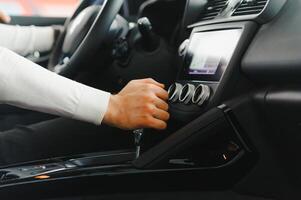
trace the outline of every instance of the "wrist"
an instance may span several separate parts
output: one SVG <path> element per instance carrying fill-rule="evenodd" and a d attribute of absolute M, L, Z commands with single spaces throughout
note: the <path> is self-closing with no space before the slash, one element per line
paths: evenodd
<path fill-rule="evenodd" d="M 119 103 L 119 99 L 118 95 L 111 95 L 110 98 L 108 107 L 107 111 L 104 116 L 103 122 L 108 125 L 113 125 L 117 123 L 118 113 Z"/>

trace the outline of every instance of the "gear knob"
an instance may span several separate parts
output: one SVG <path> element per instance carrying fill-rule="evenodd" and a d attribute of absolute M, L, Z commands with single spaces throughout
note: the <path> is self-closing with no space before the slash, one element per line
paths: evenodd
<path fill-rule="evenodd" d="M 153 28 L 151 23 L 147 17 L 143 17 L 143 18 L 138 19 L 138 26 L 139 30 L 142 35 L 147 35 L 151 33 Z"/>
<path fill-rule="evenodd" d="M 137 21 L 139 31 L 142 37 L 142 46 L 144 50 L 148 51 L 152 51 L 156 50 L 159 46 L 160 44 L 160 40 L 159 36 L 154 33 L 152 25 L 150 21 L 147 17 L 143 17 L 138 20 L 138 23 Z"/>
<path fill-rule="evenodd" d="M 138 129 L 133 131 L 134 135 L 134 139 L 136 150 L 136 159 L 139 158 L 141 149 L 141 141 L 144 131 L 143 129 Z"/>

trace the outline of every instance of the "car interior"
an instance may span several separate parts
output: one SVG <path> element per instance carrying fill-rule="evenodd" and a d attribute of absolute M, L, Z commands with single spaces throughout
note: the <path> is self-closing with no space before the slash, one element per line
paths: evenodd
<path fill-rule="evenodd" d="M 154 199 L 251 200 L 298 199 L 301 195 L 301 161 L 299 157 L 301 138 L 301 88 L 300 83 L 301 65 L 301 0 L 109 0 L 102 2 L 90 0 L 82 0 L 73 15 L 67 18 L 31 17 L 12 17 L 12 24 L 47 26 L 62 26 L 63 30 L 51 52 L 36 52 L 32 55 L 27 55 L 29 59 L 58 74 L 115 94 L 131 80 L 150 77 L 165 84 L 169 94 L 169 111 L 171 115 L 167 129 L 163 131 L 148 129 L 135 130 L 127 135 L 131 139 L 130 144 L 91 152 L 85 152 L 18 163 L 0 167 L 0 198 L 5 199 L 82 200 L 102 200 L 129 199 L 150 200 Z M 23 113 L 28 111 L 1 105 L 0 111 L 2 115 L 13 112 Z"/>

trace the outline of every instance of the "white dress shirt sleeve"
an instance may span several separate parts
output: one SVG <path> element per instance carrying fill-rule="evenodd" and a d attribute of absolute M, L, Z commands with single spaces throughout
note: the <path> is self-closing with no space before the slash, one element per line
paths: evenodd
<path fill-rule="evenodd" d="M 54 29 L 51 27 L 24 26 L 0 24 L 0 46 L 7 48 L 21 55 L 25 56 L 36 51 L 42 52 L 46 52 L 51 50 L 54 43 L 54 38 L 55 36 Z"/>
<path fill-rule="evenodd" d="M 60 76 L 41 67 L 5 48 L 0 47 L 0 103 L 7 104 L 27 109 L 48 113 L 75 119 L 100 125 L 107 110 L 110 97 L 110 93 L 95 89 Z"/>

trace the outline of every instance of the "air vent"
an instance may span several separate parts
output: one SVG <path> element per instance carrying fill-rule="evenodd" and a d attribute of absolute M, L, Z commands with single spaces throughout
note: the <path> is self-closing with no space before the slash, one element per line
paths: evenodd
<path fill-rule="evenodd" d="M 232 15 L 232 16 L 236 16 L 251 15 L 258 14 L 264 9 L 266 5 L 268 0 L 244 0 L 238 8 L 236 9 Z"/>
<path fill-rule="evenodd" d="M 227 0 L 210 0 L 207 5 L 204 13 L 200 19 L 200 20 L 204 21 L 205 20 L 210 20 L 215 18 L 220 13 L 222 9 L 226 6 Z"/>

